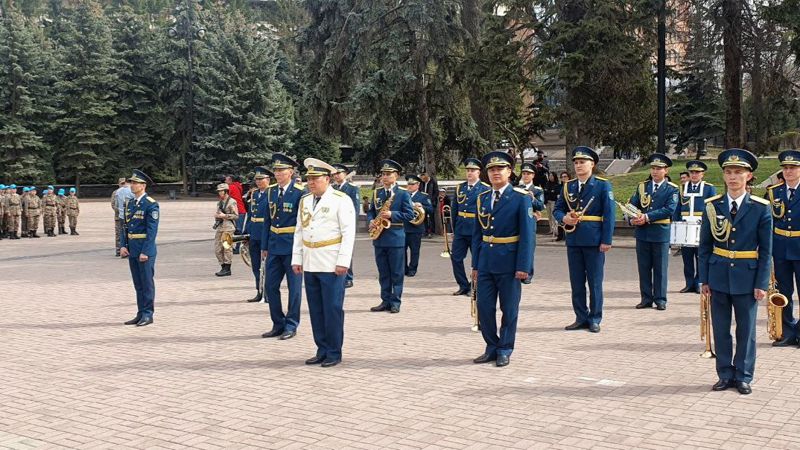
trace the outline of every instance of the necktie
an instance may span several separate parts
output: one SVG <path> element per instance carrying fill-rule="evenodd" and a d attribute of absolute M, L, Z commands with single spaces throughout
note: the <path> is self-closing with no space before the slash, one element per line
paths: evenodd
<path fill-rule="evenodd" d="M 317 204 L 321 198 L 316 196 L 314 198 L 313 209 L 315 209 L 317 205 Z"/>
<path fill-rule="evenodd" d="M 731 206 L 730 213 L 733 218 L 737 213 L 738 211 L 737 202 L 733 201 Z"/>
<path fill-rule="evenodd" d="M 660 185 L 661 184 L 656 183 L 654 184 L 653 193 L 655 193 L 657 191 Z"/>
<path fill-rule="evenodd" d="M 282 207 L 283 199 L 284 188 L 280 186 L 279 190 L 279 194 L 277 200 L 277 205 L 278 207 Z"/>
<path fill-rule="evenodd" d="M 471 191 L 473 187 L 473 185 L 468 185 L 468 191 Z"/>
<path fill-rule="evenodd" d="M 495 192 L 494 190 L 494 197 L 492 207 L 495 208 L 500 199 L 501 192 L 496 190 Z"/>
<path fill-rule="evenodd" d="M 579 183 L 578 196 L 582 195 L 582 194 L 584 187 L 584 183 Z"/>
<path fill-rule="evenodd" d="M 796 188 L 789 188 L 789 200 L 792 200 L 795 194 Z"/>

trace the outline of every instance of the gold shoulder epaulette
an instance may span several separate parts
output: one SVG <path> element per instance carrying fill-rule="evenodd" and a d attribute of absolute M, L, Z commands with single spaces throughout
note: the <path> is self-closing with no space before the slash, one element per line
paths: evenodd
<path fill-rule="evenodd" d="M 347 196 L 346 194 L 342 192 L 337 190 L 333 190 L 334 195 L 341 196 L 339 197 L 343 197 Z M 309 194 L 306 195 L 310 195 L 310 192 Z"/>
<path fill-rule="evenodd" d="M 535 191 L 536 190 L 543 191 L 543 188 L 539 186 L 534 186 Z"/>
<path fill-rule="evenodd" d="M 272 188 L 277 186 L 277 181 L 276 183 L 269 185 L 268 184 L 268 188 Z"/>
<path fill-rule="evenodd" d="M 766 189 L 773 189 L 785 184 L 785 182 L 783 181 L 781 181 L 777 183 L 766 187 L 768 188 Z"/>
<path fill-rule="evenodd" d="M 597 179 L 603 181 L 608 181 L 608 179 L 603 177 L 597 176 L 594 177 Z M 571 179 L 570 181 L 572 181 Z"/>
<path fill-rule="evenodd" d="M 514 187 L 513 190 L 521 194 L 528 195 L 528 191 L 526 189 L 517 187 Z"/>
<path fill-rule="evenodd" d="M 670 181 L 667 181 L 668 184 L 673 187 L 678 188 L 680 187 L 676 184 Z"/>
<path fill-rule="evenodd" d="M 750 198 L 754 201 L 761 204 L 766 205 L 770 205 L 770 202 L 767 200 L 761 197 L 753 195 L 751 195 Z"/>
<path fill-rule="evenodd" d="M 402 186 L 398 186 L 398 189 L 405 191 L 407 191 L 407 188 L 406 188 Z"/>
<path fill-rule="evenodd" d="M 429 194 L 423 191 L 417 191 L 417 192 L 422 194 L 426 196 L 429 196 Z"/>
<path fill-rule="evenodd" d="M 714 184 L 707 182 L 704 183 L 709 186 L 714 186 Z"/>
<path fill-rule="evenodd" d="M 477 195 L 480 196 L 484 195 L 486 194 L 490 192 L 491 192 L 491 190 L 487 190 L 482 192 L 481 192 Z"/>
<path fill-rule="evenodd" d="M 487 187 L 492 187 L 489 184 L 482 181 L 479 183 Z"/>
<path fill-rule="evenodd" d="M 313 194 L 310 192 L 308 192 L 304 194 L 301 197 L 301 199 L 309 196 Z M 334 191 L 337 192 L 339 191 Z"/>
<path fill-rule="evenodd" d="M 704 203 L 707 203 L 715 201 L 723 197 L 723 195 L 721 194 L 719 194 L 712 197 L 710 197 L 704 200 Z"/>
<path fill-rule="evenodd" d="M 148 196 L 146 197 L 148 201 L 152 203 L 156 203 L 156 199 L 155 201 L 152 197 Z"/>

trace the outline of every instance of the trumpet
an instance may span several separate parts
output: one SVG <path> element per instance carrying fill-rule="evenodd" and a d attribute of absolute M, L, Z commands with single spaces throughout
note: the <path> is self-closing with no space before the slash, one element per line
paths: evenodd
<path fill-rule="evenodd" d="M 449 234 L 447 230 L 447 221 L 449 220 L 452 225 L 452 211 L 450 205 L 443 205 L 442 212 L 441 222 L 442 226 L 442 231 L 444 238 L 445 242 L 444 247 L 444 251 L 440 253 L 440 256 L 444 258 L 450 258 L 451 252 L 449 242 Z"/>
<path fill-rule="evenodd" d="M 716 358 L 712 348 L 711 307 L 711 296 L 707 295 L 701 294 L 700 301 L 700 338 L 705 341 L 705 350 L 700 356 L 707 359 Z"/>
<path fill-rule="evenodd" d="M 233 248 L 234 244 L 240 242 L 243 244 L 240 249 L 240 254 L 245 264 L 250 267 L 252 263 L 249 248 L 249 242 L 250 236 L 249 234 L 235 235 L 229 232 L 223 232 L 220 237 L 220 240 L 224 249 L 227 250 Z"/>
<path fill-rule="evenodd" d="M 471 332 L 477 332 L 480 330 L 480 326 L 477 308 L 477 282 L 474 278 L 471 282 L 471 289 L 470 310 L 470 314 L 472 319 Z"/>
<path fill-rule="evenodd" d="M 783 308 L 788 305 L 788 298 L 778 291 L 774 271 L 771 274 L 770 284 L 767 293 L 767 300 L 766 304 L 767 312 L 767 327 L 769 338 L 774 341 L 783 339 L 782 318 Z"/>
<path fill-rule="evenodd" d="M 581 217 L 584 215 L 584 211 L 588 209 L 588 208 L 592 203 L 595 197 L 592 197 L 582 208 L 578 209 L 573 209 L 568 213 L 570 216 L 579 220 L 578 224 L 572 225 L 564 224 L 562 228 L 564 229 L 565 233 L 571 233 L 576 230 L 577 226 L 580 222 Z"/>
<path fill-rule="evenodd" d="M 618 201 L 614 201 L 626 217 L 634 218 L 642 214 L 642 211 L 630 203 L 624 204 Z"/>

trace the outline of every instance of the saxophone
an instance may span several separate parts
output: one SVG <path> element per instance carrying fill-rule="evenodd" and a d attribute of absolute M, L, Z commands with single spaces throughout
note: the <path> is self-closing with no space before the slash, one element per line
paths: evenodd
<path fill-rule="evenodd" d="M 394 199 L 394 191 L 391 196 L 385 201 L 377 212 L 376 216 L 370 223 L 369 235 L 372 240 L 378 239 L 383 231 L 391 227 L 391 220 L 380 217 L 382 212 L 389 211 Z"/>
<path fill-rule="evenodd" d="M 771 278 L 767 295 L 767 300 L 766 304 L 767 310 L 767 327 L 769 338 L 774 341 L 783 339 L 782 318 L 783 308 L 788 305 L 788 301 L 787 297 L 778 291 L 774 271 L 771 273 Z"/>

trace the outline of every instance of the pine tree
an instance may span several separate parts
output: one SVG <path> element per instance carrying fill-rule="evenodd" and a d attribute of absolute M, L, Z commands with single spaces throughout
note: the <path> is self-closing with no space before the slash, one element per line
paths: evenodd
<path fill-rule="evenodd" d="M 46 84 L 46 50 L 38 45 L 30 22 L 17 12 L 12 10 L 0 19 L 0 180 L 31 183 L 52 179 L 53 172 L 50 163 L 50 147 L 43 139 L 42 133 L 43 117 L 48 112 L 46 100 L 49 96 L 49 90 Z"/>
<path fill-rule="evenodd" d="M 62 78 L 56 85 L 61 115 L 56 123 L 61 137 L 56 162 L 62 176 L 72 176 L 78 186 L 85 175 L 88 180 L 97 181 L 112 178 L 111 174 L 98 172 L 114 152 L 115 132 L 113 120 L 116 113 L 116 94 L 117 82 L 112 55 L 111 34 L 107 20 L 96 2 L 81 2 L 75 9 L 67 10 L 61 21 L 62 31 L 59 35 L 59 53 L 64 64 Z"/>

